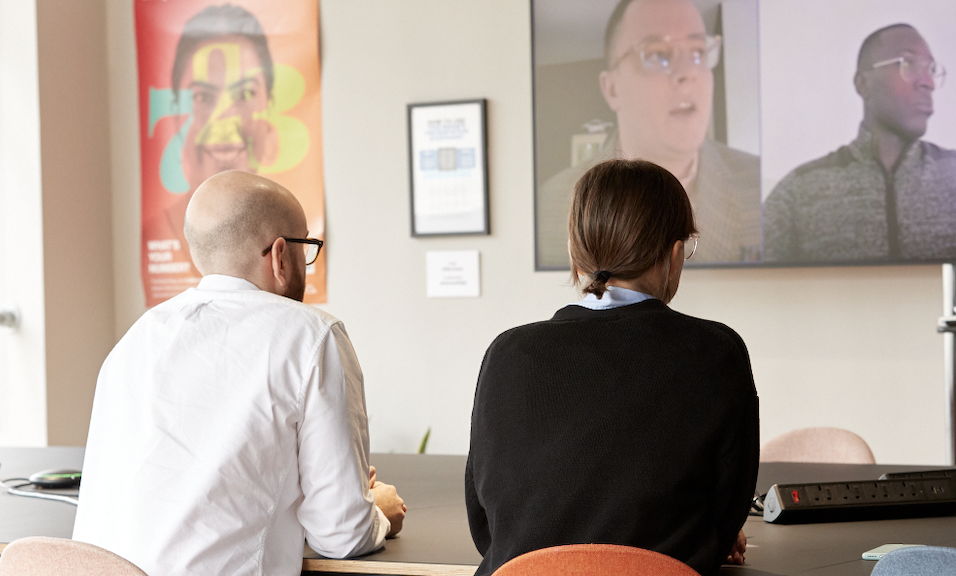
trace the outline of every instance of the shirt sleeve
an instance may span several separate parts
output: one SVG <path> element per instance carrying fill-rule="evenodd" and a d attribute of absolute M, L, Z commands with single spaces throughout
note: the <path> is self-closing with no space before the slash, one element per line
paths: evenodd
<path fill-rule="evenodd" d="M 718 542 L 721 547 L 718 551 L 718 565 L 730 550 L 738 532 L 747 520 L 755 488 L 759 463 L 759 400 L 757 396 L 748 354 L 742 340 L 733 332 L 739 351 L 734 360 L 732 372 L 727 375 L 727 381 L 732 382 L 737 391 L 732 400 L 738 407 L 736 421 L 729 427 L 718 456 L 713 500 L 716 504 L 715 516 L 718 520 Z"/>
<path fill-rule="evenodd" d="M 487 514 L 479 498 L 478 487 L 481 482 L 481 472 L 477 464 L 484 436 L 481 430 L 482 424 L 482 413 L 485 408 L 484 391 L 488 384 L 483 384 L 485 371 L 490 361 L 491 349 L 486 352 L 481 367 L 477 383 L 471 422 L 471 443 L 466 462 L 465 477 L 465 497 L 468 522 L 473 541 L 477 549 L 482 556 L 486 555 L 491 543 L 490 527 Z"/>
<path fill-rule="evenodd" d="M 363 377 L 356 355 L 343 325 L 338 322 L 331 326 L 329 333 L 318 345 L 304 394 L 303 417 L 298 430 L 298 466 L 303 499 L 297 513 L 310 547 L 323 556 L 339 558 L 361 555 L 381 547 L 390 528 L 389 521 L 375 504 L 374 497 L 369 489 L 369 442 Z"/>
<path fill-rule="evenodd" d="M 476 488 L 472 458 L 469 454 L 466 466 L 465 479 L 465 491 L 467 515 L 472 538 L 478 551 L 484 556 L 490 545 L 490 530 L 486 513 L 479 500 Z"/>

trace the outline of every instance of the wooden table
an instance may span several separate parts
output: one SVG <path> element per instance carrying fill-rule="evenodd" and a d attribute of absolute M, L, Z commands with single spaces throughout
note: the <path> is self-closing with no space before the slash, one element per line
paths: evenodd
<path fill-rule="evenodd" d="M 402 455 L 373 454 L 371 462 L 376 468 L 379 480 L 396 486 L 401 497 L 405 500 L 408 512 L 399 537 L 387 541 L 385 548 L 362 558 L 346 560 L 320 559 L 316 553 L 307 548 L 303 569 L 309 571 L 355 574 L 387 574 L 414 575 L 435 574 L 459 576 L 472 576 L 482 558 L 473 544 L 468 527 L 464 499 L 464 478 L 465 456 Z"/>
<path fill-rule="evenodd" d="M 464 456 L 402 455 L 376 454 L 371 458 L 381 481 L 396 485 L 409 510 L 408 516 L 398 537 L 387 541 L 385 548 L 361 558 L 346 560 L 325 559 L 305 546 L 303 571 L 348 574 L 382 574 L 471 576 L 482 559 L 470 538 L 464 504 Z M 0 553 L 6 544 L 18 538 L 37 535 L 70 538 L 77 508 L 69 504 L 8 495 L 0 490 Z M 25 477 L 37 471 L 54 468 L 82 468 L 83 448 L 51 447 L 47 448 L 0 448 L 0 478 Z"/>

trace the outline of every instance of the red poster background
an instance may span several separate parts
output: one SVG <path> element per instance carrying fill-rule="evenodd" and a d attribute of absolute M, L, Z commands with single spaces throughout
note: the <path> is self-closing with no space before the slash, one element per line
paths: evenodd
<path fill-rule="evenodd" d="M 171 93 L 171 76 L 177 44 L 187 21 L 209 6 L 218 6 L 224 3 L 198 0 L 134 0 L 138 56 L 142 178 L 142 225 L 141 268 L 147 306 L 153 306 L 198 283 L 199 273 L 192 265 L 182 233 L 183 212 L 193 189 L 170 190 L 161 174 L 163 154 L 170 142 L 192 117 L 180 104 L 171 111 L 156 103 Z M 231 0 L 229 4 L 242 7 L 258 20 L 265 34 L 276 74 L 272 102 L 286 102 L 287 108 L 277 111 L 286 124 L 276 126 L 279 137 L 279 154 L 294 148 L 302 159 L 285 169 L 259 172 L 293 192 L 303 206 L 308 220 L 310 237 L 324 237 L 324 205 L 321 138 L 321 99 L 319 51 L 319 10 L 317 0 Z M 326 301 L 326 269 L 324 248 L 314 265 L 308 269 L 305 302 L 316 303 Z M 291 147 L 284 138 L 291 132 L 283 127 L 291 123 L 299 128 L 296 135 L 307 134 L 307 146 L 301 137 Z M 165 167 L 167 175 L 182 169 L 179 154 L 169 154 Z M 298 72 L 299 83 L 280 81 L 290 75 L 288 67 Z M 299 97 L 302 84 L 305 92 Z"/>

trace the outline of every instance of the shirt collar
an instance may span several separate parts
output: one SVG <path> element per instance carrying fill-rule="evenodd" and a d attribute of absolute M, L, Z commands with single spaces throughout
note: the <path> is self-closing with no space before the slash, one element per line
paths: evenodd
<path fill-rule="evenodd" d="M 859 129 L 857 138 L 849 145 L 851 152 L 858 160 L 863 161 L 872 160 L 879 163 L 877 141 L 875 135 L 861 123 Z M 902 154 L 902 158 L 897 165 L 897 169 L 912 159 L 919 157 L 921 148 L 918 144 L 922 141 L 917 139 L 904 150 Z"/>
<path fill-rule="evenodd" d="M 608 286 L 606 291 L 600 300 L 595 294 L 587 294 L 584 298 L 577 302 L 570 304 L 581 306 L 593 310 L 602 310 L 611 309 L 641 302 L 651 299 L 655 299 L 655 297 L 644 293 L 620 287 L 612 286 Z"/>
<path fill-rule="evenodd" d="M 237 277 L 219 274 L 210 274 L 203 277 L 196 288 L 199 290 L 212 290 L 216 291 L 233 290 L 259 290 L 259 288 L 247 280 Z"/>
<path fill-rule="evenodd" d="M 611 158 L 625 158 L 620 145 L 620 131 L 616 128 L 610 132 L 601 149 L 600 158 L 604 159 Z M 698 148 L 691 165 L 685 174 L 679 175 L 675 174 L 686 191 L 696 187 L 700 161 L 700 148 Z"/>

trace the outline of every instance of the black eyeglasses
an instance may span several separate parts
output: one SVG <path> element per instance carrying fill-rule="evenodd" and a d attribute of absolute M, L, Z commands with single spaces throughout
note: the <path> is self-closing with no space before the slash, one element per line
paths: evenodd
<path fill-rule="evenodd" d="M 304 249 L 306 261 L 306 265 L 310 265 L 314 263 L 324 243 L 322 240 L 311 238 L 303 238 L 305 239 L 285 237 L 281 237 L 287 242 L 304 244 Z M 272 250 L 272 244 L 262 251 L 261 255 L 264 257 Z"/>

